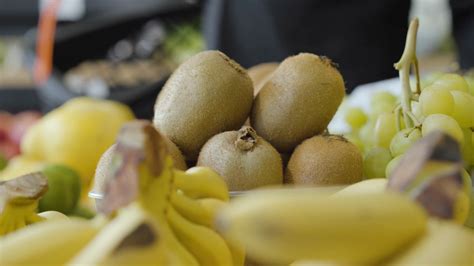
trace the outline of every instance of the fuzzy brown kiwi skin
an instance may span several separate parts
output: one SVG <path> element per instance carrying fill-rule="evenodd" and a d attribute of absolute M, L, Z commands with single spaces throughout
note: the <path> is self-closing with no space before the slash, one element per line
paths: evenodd
<path fill-rule="evenodd" d="M 306 139 L 323 132 L 336 112 L 345 94 L 345 88 L 342 76 L 329 59 L 308 53 L 302 53 L 295 56 L 289 57 L 282 62 L 262 88 L 255 99 L 250 119 L 250 123 L 260 136 L 272 144 L 280 153 L 289 153 L 300 143 Z"/>
<path fill-rule="evenodd" d="M 351 184 L 361 181 L 363 177 L 363 161 L 361 153 L 356 146 L 340 136 L 331 135 L 327 136 L 319 135 L 306 140 L 295 149 L 288 163 L 285 173 L 285 183 L 300 185 L 334 185 Z"/>
<path fill-rule="evenodd" d="M 253 84 L 245 69 L 219 51 L 204 51 L 195 55 L 179 66 L 168 80 L 158 96 L 155 106 L 154 125 L 177 145 L 187 160 L 196 160 L 200 150 L 206 141 L 220 132 L 239 129 L 249 115 L 253 100 Z"/>
<path fill-rule="evenodd" d="M 173 163 L 174 168 L 181 170 L 186 170 L 187 166 L 184 157 L 181 152 L 179 148 L 168 138 L 166 136 L 162 135 L 169 153 L 173 160 L 174 165 Z"/>
<path fill-rule="evenodd" d="M 266 62 L 268 63 L 263 63 L 253 66 L 247 70 L 249 75 L 252 80 L 254 88 L 254 96 L 256 96 L 265 83 L 269 80 L 272 74 L 277 67 L 278 67 L 279 63 L 275 62 Z"/>
<path fill-rule="evenodd" d="M 229 131 L 221 133 L 213 137 L 204 145 L 198 158 L 197 165 L 210 167 L 222 176 L 226 182 L 230 191 L 238 191 L 247 190 L 262 186 L 283 184 L 283 169 L 281 157 L 277 150 L 272 147 L 269 143 L 262 138 L 258 136 L 252 128 L 244 126 L 238 131 Z"/>

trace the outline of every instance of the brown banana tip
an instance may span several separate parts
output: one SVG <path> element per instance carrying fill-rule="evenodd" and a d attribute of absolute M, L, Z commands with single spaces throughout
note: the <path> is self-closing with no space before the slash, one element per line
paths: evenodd
<path fill-rule="evenodd" d="M 414 144 L 407 152 L 389 177 L 387 188 L 393 190 L 402 191 L 410 188 L 410 187 L 416 179 L 419 172 L 423 170 L 424 165 L 430 161 L 441 161 L 456 164 L 462 164 L 462 159 L 459 144 L 450 136 L 439 131 L 434 131 Z"/>
<path fill-rule="evenodd" d="M 121 251 L 131 248 L 132 249 L 137 248 L 141 248 L 153 245 L 157 241 L 159 241 L 159 236 L 157 232 L 153 228 L 151 225 L 144 222 L 140 224 L 118 244 L 118 246 L 114 249 L 113 254 L 118 253 Z"/>
<path fill-rule="evenodd" d="M 151 123 L 145 120 L 135 120 L 124 125 L 120 131 L 117 138 L 116 147 L 112 156 L 112 168 L 109 172 L 110 177 L 106 179 L 104 190 L 104 197 L 98 207 L 99 211 L 105 214 L 109 214 L 122 207 L 127 205 L 135 200 L 139 191 L 140 178 L 139 169 L 140 165 L 145 164 L 153 177 L 158 177 L 164 168 L 166 155 L 167 155 L 166 145 L 163 138 L 159 132 L 155 129 Z"/>
<path fill-rule="evenodd" d="M 33 200 L 38 199 L 46 193 L 48 189 L 48 182 L 47 178 L 43 173 L 39 172 L 35 172 L 24 175 L 8 180 L 0 182 L 0 193 L 4 198 L 6 202 L 17 199 L 29 199 Z"/>

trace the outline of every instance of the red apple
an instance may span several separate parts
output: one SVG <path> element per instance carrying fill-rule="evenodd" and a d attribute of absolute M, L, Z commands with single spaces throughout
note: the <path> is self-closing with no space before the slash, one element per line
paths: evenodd
<path fill-rule="evenodd" d="M 20 149 L 18 145 L 9 141 L 0 141 L 0 154 L 1 154 L 8 160 L 17 155 L 20 154 Z"/>

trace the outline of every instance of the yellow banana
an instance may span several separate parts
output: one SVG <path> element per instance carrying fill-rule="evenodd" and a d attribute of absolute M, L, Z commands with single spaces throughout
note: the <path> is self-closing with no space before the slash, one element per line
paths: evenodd
<path fill-rule="evenodd" d="M 461 226 L 451 222 L 433 219 L 429 221 L 428 232 L 420 239 L 403 251 L 390 261 L 386 265 L 397 265 L 401 266 L 416 265 L 445 266 L 445 265 L 468 266 L 474 265 L 474 232 Z"/>
<path fill-rule="evenodd" d="M 44 220 L 44 218 L 37 215 L 36 211 L 38 207 L 38 201 L 42 195 L 46 193 L 48 186 L 46 177 L 38 172 L 34 173 L 28 174 L 4 181 L 0 181 L 0 236 L 8 234 L 31 224 Z"/>
<path fill-rule="evenodd" d="M 62 213 L 57 211 L 45 211 L 37 214 L 39 215 L 39 216 L 49 221 L 51 220 L 64 219 L 69 219 L 69 217 Z"/>
<path fill-rule="evenodd" d="M 229 197 L 227 186 L 225 182 L 216 172 L 211 169 L 207 167 L 193 167 L 184 172 L 177 170 L 174 171 L 175 175 L 175 184 L 177 188 L 181 190 L 187 195 L 192 198 L 216 198 L 221 200 L 228 201 Z"/>
<path fill-rule="evenodd" d="M 304 194 L 300 191 L 295 193 L 290 190 L 252 192 L 233 201 L 219 215 L 217 219 L 217 225 L 220 232 L 230 239 L 240 241 L 244 244 L 249 257 L 263 263 L 274 264 L 282 264 L 302 260 L 332 261 L 338 263 L 362 264 L 375 263 L 399 250 L 422 234 L 426 226 L 426 216 L 422 208 L 412 202 L 407 197 L 393 193 L 368 194 L 340 196 L 334 197 L 318 196 L 309 189 Z"/>
<path fill-rule="evenodd" d="M 50 266 L 57 265 L 64 265 L 68 260 L 88 243 L 100 229 L 100 224 L 86 220 L 77 218 L 59 219 L 47 221 L 31 225 L 23 229 L 8 235 L 0 239 L 0 265 L 46 265 Z"/>
<path fill-rule="evenodd" d="M 230 241 L 224 238 L 231 253 L 233 261 L 233 266 L 239 266 L 239 265 L 243 266 L 245 263 L 245 250 L 244 246 L 240 243 L 234 241 Z M 228 203 L 221 200 L 216 199 L 212 198 L 205 198 L 196 200 L 208 211 L 214 219 L 219 211 L 225 207 Z M 212 226 L 214 229 L 215 225 L 213 222 Z"/>
<path fill-rule="evenodd" d="M 214 221 L 214 216 L 215 212 L 206 208 L 197 200 L 189 198 L 185 194 L 177 192 L 171 193 L 170 201 L 173 206 L 182 216 L 191 221 L 198 224 L 212 228 Z"/>
<path fill-rule="evenodd" d="M 471 193 L 470 198 L 470 211 L 467 219 L 465 225 L 466 226 L 472 229 L 474 229 L 474 189 Z"/>
<path fill-rule="evenodd" d="M 348 186 L 345 188 L 335 193 L 335 195 L 355 195 L 359 194 L 376 193 L 382 193 L 385 191 L 387 183 L 387 179 L 385 178 L 373 178 L 375 179 L 370 179 L 364 180 Z"/>
<path fill-rule="evenodd" d="M 171 207 L 167 210 L 167 219 L 172 229 L 182 244 L 196 257 L 200 264 L 204 266 L 221 265 L 223 266 L 228 265 L 232 265 L 232 257 L 230 251 L 225 242 L 218 234 L 207 227 L 192 223 L 184 218 Z"/>
<path fill-rule="evenodd" d="M 215 218 L 219 210 L 220 210 L 226 206 L 227 206 L 228 202 L 213 198 L 204 198 L 200 199 L 195 200 L 209 213 L 212 218 L 212 222 L 211 227 L 214 228 L 215 226 Z"/>
<path fill-rule="evenodd" d="M 180 261 L 174 261 L 175 257 L 164 247 L 165 238 L 161 231 L 162 227 L 157 224 L 155 219 L 152 217 L 137 204 L 134 204 L 121 210 L 119 215 L 106 226 L 101 231 L 76 257 L 69 262 L 70 265 L 133 265 L 143 262 L 159 265 L 170 265 L 171 261 L 185 265 L 189 264 L 182 256 Z"/>
<path fill-rule="evenodd" d="M 160 135 L 149 122 L 137 121 L 126 124 L 122 129 L 112 155 L 112 163 L 104 190 L 104 198 L 100 204 L 100 210 L 105 213 L 113 213 L 118 210 L 116 217 L 91 244 L 74 259 L 70 264 L 86 264 L 123 263 L 142 254 L 148 256 L 151 247 L 123 253 L 113 247 L 127 232 L 126 228 L 134 228 L 136 224 L 141 223 L 146 218 L 155 223 L 160 240 L 155 251 L 167 259 L 156 258 L 157 262 L 153 261 L 148 262 L 153 264 L 164 261 L 174 265 L 232 265 L 232 257 L 224 239 L 210 228 L 213 218 L 208 210 L 200 205 L 198 199 L 202 197 L 214 197 L 227 200 L 228 194 L 227 187 L 221 177 L 208 168 L 198 168 L 183 172 L 173 170 L 173 161 L 166 151 L 165 144 Z M 194 220 L 207 225 L 208 227 L 192 222 Z M 174 206 L 180 211 L 175 211 Z"/>

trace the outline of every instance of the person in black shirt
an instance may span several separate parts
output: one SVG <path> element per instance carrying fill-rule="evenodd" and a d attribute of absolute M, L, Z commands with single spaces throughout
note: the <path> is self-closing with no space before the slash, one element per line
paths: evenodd
<path fill-rule="evenodd" d="M 290 55 L 306 52 L 327 56 L 340 65 L 340 70 L 343 75 L 349 92 L 357 85 L 397 76 L 392 64 L 399 59 L 403 50 L 408 24 L 408 16 L 411 0 L 366 0 L 360 1 L 338 0 L 331 1 L 320 0 L 209 0 L 204 2 L 204 14 L 203 27 L 208 49 L 217 49 L 222 51 L 245 67 L 249 67 L 262 62 L 280 61 Z M 459 51 L 461 68 L 474 67 L 474 0 L 451 0 L 453 15 L 453 32 Z"/>

